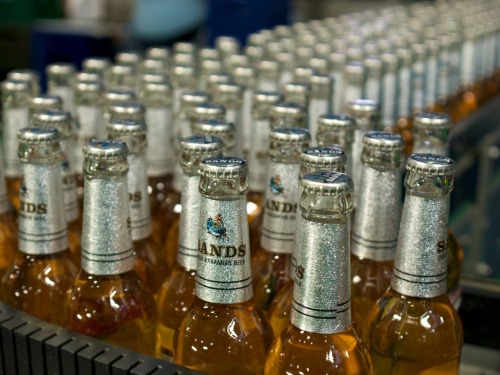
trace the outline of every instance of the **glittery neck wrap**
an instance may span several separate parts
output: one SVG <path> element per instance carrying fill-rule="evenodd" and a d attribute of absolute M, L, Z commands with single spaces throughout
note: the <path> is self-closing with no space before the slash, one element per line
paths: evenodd
<path fill-rule="evenodd" d="M 448 158 L 430 154 L 413 154 L 410 158 L 407 165 L 408 172 L 405 181 L 407 192 L 404 204 L 398 241 L 395 262 L 391 284 L 392 288 L 405 295 L 423 298 L 435 297 L 446 293 L 447 271 L 447 251 L 449 200 L 449 195 L 453 187 L 453 161 Z"/>
<path fill-rule="evenodd" d="M 212 303 L 231 304 L 247 301 L 253 296 L 247 216 L 246 211 L 246 193 L 248 189 L 246 178 L 247 169 L 245 161 L 241 159 L 221 157 L 206 159 L 202 162 L 201 169 L 200 190 L 201 194 L 198 255 L 196 286 L 196 295 L 201 299 Z"/>
<path fill-rule="evenodd" d="M 82 266 L 85 271 L 91 274 L 102 275 L 110 275 L 124 273 L 134 268 L 134 255 L 130 230 L 129 196 L 127 178 L 128 167 L 127 158 L 128 150 L 125 142 L 108 140 L 94 140 L 86 144 L 84 148 L 85 195 L 84 206 L 82 244 Z"/>
<path fill-rule="evenodd" d="M 294 285 L 291 318 L 291 323 L 300 329 L 309 332 L 326 334 L 343 332 L 351 325 L 350 296 L 350 287 L 349 236 L 350 231 L 349 214 L 352 209 L 351 193 L 352 189 L 352 182 L 349 176 L 341 173 L 329 172 L 321 172 L 305 175 L 302 181 L 302 193 L 300 204 L 302 215 L 297 233 L 297 245 L 295 250 L 296 264 L 294 276 Z"/>
<path fill-rule="evenodd" d="M 58 163 L 61 153 L 59 142 L 60 134 L 58 130 L 53 128 L 34 128 L 21 129 L 18 133 L 19 145 L 18 154 L 21 164 L 21 173 L 19 223 L 19 249 L 23 252 L 29 254 L 53 254 L 68 248 L 66 221 L 64 215 L 64 203 L 60 198 L 62 194 L 61 175 Z"/>
<path fill-rule="evenodd" d="M 357 210 L 353 227 L 352 240 L 352 253 L 359 257 L 382 261 L 393 259 L 395 254 L 401 214 L 401 173 L 403 141 L 399 134 L 380 132 L 375 131 L 367 134 L 364 138 L 364 145 L 362 155 L 361 175 L 357 198 Z"/>

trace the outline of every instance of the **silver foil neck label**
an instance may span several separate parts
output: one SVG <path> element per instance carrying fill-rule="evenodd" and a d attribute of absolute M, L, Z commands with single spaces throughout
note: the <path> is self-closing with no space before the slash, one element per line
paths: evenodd
<path fill-rule="evenodd" d="M 269 139 L 270 125 L 268 119 L 262 120 L 257 120 L 253 119 L 253 129 L 250 148 L 248 155 L 248 162 L 249 170 L 248 174 L 249 178 L 249 189 L 253 192 L 264 192 L 266 189 L 266 180 L 268 165 Z"/>
<path fill-rule="evenodd" d="M 20 188 L 19 231 L 19 249 L 26 254 L 53 254 L 68 249 L 67 231 L 63 200 L 61 198 L 63 194 L 59 164 L 23 164 Z"/>
<path fill-rule="evenodd" d="M 249 300 L 253 295 L 247 215 L 246 210 L 246 198 L 229 201 L 218 201 L 201 196 L 199 227 L 199 237 L 196 285 L 196 296 L 205 301 L 215 303 L 230 304 L 239 303 Z"/>
<path fill-rule="evenodd" d="M 17 108 L 3 108 L 3 137 L 2 135 L 4 154 L 4 172 L 7 177 L 15 178 L 20 176 L 21 164 L 18 155 L 18 145 L 17 132 L 23 128 L 29 127 L 29 111 L 28 107 L 19 107 Z"/>
<path fill-rule="evenodd" d="M 103 117 L 102 108 L 99 106 L 86 106 L 80 105 L 76 107 L 77 118 L 81 127 L 78 132 L 77 143 L 74 152 L 74 168 L 76 173 L 83 174 L 83 162 L 84 160 L 82 148 L 89 140 L 100 137 L 98 136 L 104 132 L 99 128 L 104 125 L 103 123 Z"/>
<path fill-rule="evenodd" d="M 363 128 L 357 128 L 354 132 L 354 141 L 352 145 L 352 158 L 349 158 L 353 161 L 350 166 L 352 174 L 351 175 L 354 185 L 353 197 L 355 206 L 357 202 L 357 197 L 359 189 L 359 185 L 361 177 L 361 171 L 362 167 L 361 158 L 363 147 L 363 139 L 364 135 L 369 131 Z M 346 172 L 349 173 L 347 170 L 347 165 L 346 168 Z"/>
<path fill-rule="evenodd" d="M 441 198 L 423 198 L 407 194 L 405 199 L 394 267 L 391 285 L 396 291 L 405 295 L 424 298 L 435 297 L 446 293 L 447 275 L 447 251 L 449 200 L 449 194 Z"/>
<path fill-rule="evenodd" d="M 85 179 L 85 193 L 82 238 L 82 267 L 86 272 L 96 275 L 111 275 L 123 273 L 131 270 L 134 266 L 134 254 L 130 232 L 129 199 L 127 176 L 115 180 L 103 179 Z"/>
<path fill-rule="evenodd" d="M 63 189 L 63 198 L 65 215 L 67 222 L 72 222 L 78 219 L 79 213 L 77 190 L 75 175 L 71 157 L 74 150 L 75 150 L 74 143 L 67 140 L 63 140 L 60 142 L 61 146 L 61 156 L 60 165 Z"/>
<path fill-rule="evenodd" d="M 200 205 L 201 195 L 199 191 L 199 186 L 200 176 L 190 176 L 184 175 L 184 182 L 181 197 L 181 202 L 182 210 L 180 214 L 179 241 L 177 260 L 185 269 L 192 270 L 196 269 L 197 265 L 198 249 L 198 236 L 200 213 Z"/>
<path fill-rule="evenodd" d="M 402 192 L 401 175 L 400 170 L 381 172 L 363 165 L 361 179 L 357 197 L 358 200 L 352 233 L 352 253 L 361 258 L 366 258 L 378 261 L 384 261 L 394 259 L 397 243 L 401 214 L 401 196 Z"/>
<path fill-rule="evenodd" d="M 261 246 L 270 252 L 291 254 L 294 250 L 295 246 L 295 234 L 297 226 L 297 217 L 298 203 L 300 196 L 300 189 L 299 176 L 300 164 L 286 164 L 270 162 L 269 172 L 267 178 L 267 187 L 265 193 L 264 213 L 261 237 Z"/>
<path fill-rule="evenodd" d="M 148 127 L 147 133 L 148 145 L 146 150 L 147 170 L 147 175 L 151 177 L 157 177 L 172 173 L 174 165 L 174 153 L 172 147 L 168 147 L 171 137 L 173 122 L 173 113 L 171 109 L 167 107 L 146 107 L 146 123 Z"/>
<path fill-rule="evenodd" d="M 311 222 L 302 217 L 297 233 L 296 262 L 294 278 L 294 285 L 291 315 L 291 323 L 300 329 L 309 332 L 325 334 L 344 332 L 351 324 L 350 262 L 349 255 L 349 224 L 342 224 Z"/>
<path fill-rule="evenodd" d="M 146 167 L 145 156 L 143 152 L 142 154 L 132 154 L 127 157 L 129 167 L 129 171 L 127 176 L 128 180 L 130 216 L 131 222 L 131 232 L 132 240 L 134 241 L 143 239 L 151 235 L 152 230 L 150 216 L 150 209 L 148 195 L 148 185 L 146 173 Z"/>

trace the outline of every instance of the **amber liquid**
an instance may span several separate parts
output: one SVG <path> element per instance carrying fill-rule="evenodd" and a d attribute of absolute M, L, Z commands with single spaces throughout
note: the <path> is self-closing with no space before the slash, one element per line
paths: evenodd
<path fill-rule="evenodd" d="M 165 244 L 163 253 L 165 254 L 168 267 L 169 271 L 173 269 L 177 263 L 177 257 L 179 242 L 180 215 L 176 215 L 175 219 L 173 220 L 168 228 L 167 236 L 167 240 Z"/>
<path fill-rule="evenodd" d="M 0 281 L 4 275 L 6 270 L 11 264 L 14 260 L 17 250 L 17 226 L 12 212 L 7 212 L 0 215 Z"/>
<path fill-rule="evenodd" d="M 271 303 L 268 309 L 268 315 L 271 326 L 275 336 L 276 337 L 280 336 L 283 331 L 288 327 L 290 320 L 290 315 L 292 303 L 293 295 L 293 279 L 290 279 L 277 294 Z"/>
<path fill-rule="evenodd" d="M 351 255 L 351 297 L 354 302 L 353 307 L 353 325 L 357 333 L 362 331 L 362 317 L 366 316 L 375 304 L 378 299 L 385 293 L 390 285 L 394 260 L 384 261 L 377 261 L 365 258 L 361 259 L 355 255 Z"/>
<path fill-rule="evenodd" d="M 167 265 L 159 246 L 155 242 L 152 236 L 150 236 L 144 239 L 133 241 L 133 248 L 136 255 L 134 268 L 146 288 L 155 296 L 156 296 L 160 289 L 162 284 L 168 273 Z"/>
<path fill-rule="evenodd" d="M 195 284 L 196 270 L 188 270 L 179 264 L 176 264 L 160 289 L 158 296 L 158 309 L 159 313 L 158 326 L 158 344 L 159 348 L 158 352 L 164 359 L 173 360 L 174 334 L 181 321 L 188 312 L 195 299 Z"/>
<path fill-rule="evenodd" d="M 274 253 L 261 248 L 259 252 L 252 258 L 252 269 L 253 279 L 254 299 L 257 307 L 264 311 L 267 311 L 271 303 L 277 294 L 285 285 L 290 279 L 289 271 L 291 260 L 291 254 L 284 254 Z"/>
<path fill-rule="evenodd" d="M 151 220 L 154 240 L 159 244 L 164 244 L 167 239 L 167 234 L 170 226 L 175 219 L 179 215 L 174 212 L 174 208 L 176 204 L 180 204 L 180 194 L 172 189 L 172 175 L 164 175 L 166 176 L 152 177 L 148 178 L 149 199 L 151 216 Z M 168 265 L 172 267 L 173 263 Z"/>
<path fill-rule="evenodd" d="M 236 304 L 215 304 L 206 302 L 196 298 L 190 310 L 177 329 L 175 336 L 174 363 L 212 375 L 237 375 L 263 374 L 264 366 L 268 349 L 273 339 L 272 331 L 265 317 L 255 306 L 252 300 Z"/>
<path fill-rule="evenodd" d="M 334 334 L 322 334 L 303 331 L 290 324 L 285 332 L 275 340 L 271 348 L 266 362 L 264 374 L 269 375 L 336 374 L 353 375 L 372 374 L 372 365 L 368 351 L 362 342 L 351 327 L 342 333 Z"/>
<path fill-rule="evenodd" d="M 461 349 L 463 343 L 463 328 L 459 317 L 446 295 L 432 298 L 420 298 L 404 296 L 390 288 L 377 303 L 368 316 L 365 323 L 362 336 L 370 351 L 374 367 L 374 374 L 393 375 L 421 374 L 430 375 L 458 375 Z"/>
<path fill-rule="evenodd" d="M 63 321 L 63 307 L 67 291 L 74 281 L 77 272 L 68 249 L 51 255 L 28 255 L 18 250 L 13 262 L 6 270 L 2 281 L 1 298 L 4 302 L 15 308 L 34 316 L 52 323 L 60 325 Z"/>
<path fill-rule="evenodd" d="M 252 257 L 257 254 L 261 246 L 260 244 L 261 234 L 261 229 L 263 221 L 263 193 L 255 192 L 249 192 L 247 195 L 247 207 L 251 207 L 254 209 L 250 212 L 248 212 L 249 234 L 251 253 Z"/>
<path fill-rule="evenodd" d="M 67 222 L 68 245 L 71 253 L 73 261 L 79 269 L 81 262 L 81 223 L 77 220 L 71 222 Z"/>
<path fill-rule="evenodd" d="M 65 326 L 69 329 L 90 336 L 139 352 L 149 355 L 155 355 L 156 343 L 156 313 L 155 302 L 151 294 L 144 286 L 134 270 L 117 275 L 92 275 L 82 270 L 68 292 L 65 307 Z"/>
<path fill-rule="evenodd" d="M 9 200 L 15 211 L 16 215 L 19 211 L 20 207 L 20 199 L 19 195 L 20 187 L 20 178 L 18 177 L 6 177 L 6 184 L 7 192 Z"/>

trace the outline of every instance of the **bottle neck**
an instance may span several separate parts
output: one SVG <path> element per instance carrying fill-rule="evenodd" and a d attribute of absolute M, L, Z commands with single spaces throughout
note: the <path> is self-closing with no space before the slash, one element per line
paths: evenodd
<path fill-rule="evenodd" d="M 298 202 L 300 197 L 300 186 L 299 179 L 300 163 L 292 163 L 288 164 L 270 160 L 267 178 L 267 186 L 265 192 L 265 201 L 261 240 L 262 247 L 270 252 L 291 254 L 295 247 L 295 238 Z"/>
<path fill-rule="evenodd" d="M 431 153 L 431 154 L 447 156 L 449 154 L 448 149 L 448 130 L 447 129 L 443 130 L 427 131 L 424 130 L 415 132 L 414 137 L 413 153 Z"/>
<path fill-rule="evenodd" d="M 407 192 L 404 204 L 391 285 L 393 289 L 402 294 L 415 297 L 428 298 L 442 295 L 446 293 L 447 275 L 447 248 L 449 204 L 449 194 L 424 197 Z"/>
<path fill-rule="evenodd" d="M 84 203 L 82 238 L 82 267 L 87 273 L 95 275 L 111 275 L 120 274 L 132 270 L 134 266 L 134 254 L 130 232 L 129 199 L 127 177 L 123 175 L 114 179 L 90 178 L 85 175 L 84 194 L 85 198 Z"/>
<path fill-rule="evenodd" d="M 385 127 L 389 127 L 394 125 L 396 121 L 396 102 L 397 98 L 396 93 L 397 86 L 396 73 L 392 71 L 389 71 L 384 74 L 382 81 L 382 122 Z"/>
<path fill-rule="evenodd" d="M 352 239 L 352 253 L 361 258 L 366 258 L 378 261 L 384 261 L 394 259 L 396 249 L 401 213 L 401 173 L 399 169 L 384 171 L 379 171 L 362 163 L 361 178 L 357 197 L 356 214 L 354 220 Z"/>
<path fill-rule="evenodd" d="M 246 208 L 246 195 L 233 200 L 219 200 L 208 198 L 202 195 L 200 206 L 199 239 L 196 285 L 196 296 L 205 301 L 213 303 L 228 304 L 240 303 L 249 300 L 253 295 L 248 228 Z"/>
<path fill-rule="evenodd" d="M 18 145 L 17 134 L 20 129 L 29 127 L 29 109 L 27 105 L 26 106 L 10 107 L 4 107 L 2 116 L 3 122 L 3 145 L 5 160 L 4 159 L 5 165 L 4 172 L 6 177 L 15 178 L 19 178 L 21 171 L 21 164 L 18 155 Z"/>
<path fill-rule="evenodd" d="M 348 329 L 351 324 L 349 241 L 350 226 L 348 216 L 337 219 L 315 220 L 302 214 L 301 224 L 297 229 L 296 264 L 294 278 L 293 300 L 291 314 L 291 323 L 299 329 L 309 332 L 325 334 L 339 333 Z"/>
<path fill-rule="evenodd" d="M 150 236 L 152 231 L 150 219 L 150 209 L 148 197 L 148 185 L 146 173 L 146 161 L 144 152 L 137 154 L 130 154 L 127 158 L 129 166 L 129 171 L 127 176 L 128 182 L 129 199 L 131 226 L 131 235 L 133 241 L 141 240 Z"/>
<path fill-rule="evenodd" d="M 46 164 L 22 164 L 22 173 L 20 191 L 19 230 L 19 250 L 27 254 L 44 255 L 57 253 L 68 248 L 66 220 L 64 214 L 64 204 L 60 198 L 63 194 L 60 171 L 58 163 Z"/>
<path fill-rule="evenodd" d="M 270 127 L 270 123 L 269 118 L 254 117 L 253 120 L 250 147 L 248 155 L 249 173 L 248 175 L 250 191 L 255 192 L 264 192 L 266 188 L 266 178 L 268 166 L 269 139 Z"/>
<path fill-rule="evenodd" d="M 199 192 L 199 187 L 200 177 L 197 175 L 188 175 L 184 174 L 183 179 L 184 179 L 181 200 L 182 210 L 180 214 L 179 241 L 179 246 L 177 258 L 178 263 L 188 270 L 194 270 L 197 268 L 198 246 L 198 236 L 193 234 L 197 234 L 199 230 L 200 210 L 200 204 L 201 196 Z"/>
<path fill-rule="evenodd" d="M 173 113 L 171 108 L 166 106 L 162 107 L 147 106 L 145 115 L 148 126 L 147 134 L 148 144 L 146 151 L 147 169 L 147 173 L 148 177 L 157 177 L 172 174 L 174 166 L 174 152 L 172 147 L 165 147 L 165 140 L 170 140 L 172 136 L 171 125 L 173 121 Z"/>
<path fill-rule="evenodd" d="M 397 108 L 398 114 L 398 118 L 404 118 L 409 117 L 411 113 L 410 109 L 411 95 L 411 70 L 409 66 L 402 66 L 398 73 L 398 103 Z"/>

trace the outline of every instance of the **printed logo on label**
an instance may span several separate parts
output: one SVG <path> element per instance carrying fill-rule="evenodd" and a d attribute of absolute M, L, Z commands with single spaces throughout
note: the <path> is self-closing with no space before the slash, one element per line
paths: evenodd
<path fill-rule="evenodd" d="M 26 186 L 24 175 L 21 175 L 20 178 L 20 195 L 26 197 L 28 196 L 28 190 Z"/>
<path fill-rule="evenodd" d="M 276 195 L 284 195 L 285 190 L 282 183 L 281 177 L 278 175 L 275 176 L 270 178 L 269 185 L 271 191 Z"/>
<path fill-rule="evenodd" d="M 213 217 L 214 218 L 210 217 L 207 219 L 207 230 L 209 234 L 217 238 L 221 238 L 225 240 L 227 240 L 228 239 L 227 232 L 226 228 L 225 228 L 223 219 L 221 214 L 220 213 Z"/>

